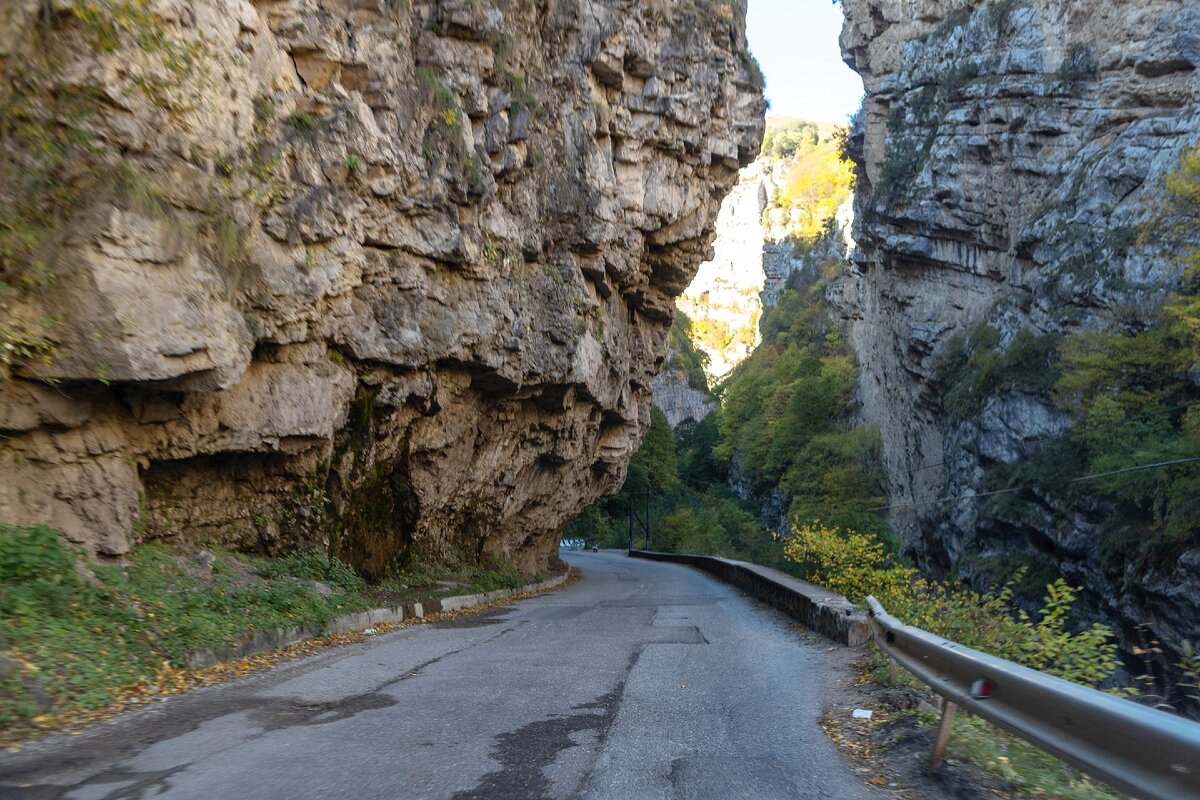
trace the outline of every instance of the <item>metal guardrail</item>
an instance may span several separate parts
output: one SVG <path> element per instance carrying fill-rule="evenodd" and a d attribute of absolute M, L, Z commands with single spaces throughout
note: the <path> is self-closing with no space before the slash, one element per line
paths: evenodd
<path fill-rule="evenodd" d="M 1143 800 L 1200 800 L 1200 724 L 1003 660 L 904 624 L 889 615 L 874 597 L 868 597 L 869 622 L 874 640 L 883 653 L 927 684 L 947 701 L 930 766 L 937 767 L 958 705 L 1057 756 L 1110 785 Z"/>

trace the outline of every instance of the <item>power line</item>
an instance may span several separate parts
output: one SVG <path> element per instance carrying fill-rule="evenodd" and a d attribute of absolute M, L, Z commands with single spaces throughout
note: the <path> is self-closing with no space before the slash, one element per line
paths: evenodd
<path fill-rule="evenodd" d="M 1036 488 L 1035 484 L 1025 484 L 1005 489 L 954 496 L 919 502 L 887 505 L 866 509 L 869 512 L 914 508 L 972 499 L 984 498 L 1015 493 L 1029 489 Z M 1200 462 L 1200 457 L 1191 457 L 1183 459 L 1139 465 L 1084 476 L 1060 482 L 1070 485 L 1107 477 L 1147 470 Z"/>
<path fill-rule="evenodd" d="M 1068 481 L 1072 484 L 1107 477 L 1150 469 L 1166 467 L 1190 463 L 1200 462 L 1200 457 L 1192 457 L 1183 459 L 1136 466 L 1086 476 Z"/>

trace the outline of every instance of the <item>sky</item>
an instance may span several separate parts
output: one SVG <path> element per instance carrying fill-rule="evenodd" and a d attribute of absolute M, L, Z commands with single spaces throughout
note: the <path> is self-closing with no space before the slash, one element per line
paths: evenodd
<path fill-rule="evenodd" d="M 771 103 L 770 113 L 794 116 L 814 121 L 842 123 L 857 109 L 863 93 L 862 83 L 858 76 L 841 61 L 838 39 L 842 23 L 841 7 L 828 0 L 748 0 L 748 33 L 750 48 L 761 64 L 766 80 L 766 94 Z"/>

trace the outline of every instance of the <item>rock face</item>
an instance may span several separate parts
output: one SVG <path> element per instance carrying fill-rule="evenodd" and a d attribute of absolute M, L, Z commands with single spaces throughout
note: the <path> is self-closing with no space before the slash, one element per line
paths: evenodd
<path fill-rule="evenodd" d="M 49 26 L 35 0 L 0 11 L 0 55 L 9 94 L 66 89 L 99 101 L 79 111 L 92 145 L 60 179 L 76 190 L 55 234 L 37 243 L 52 280 L 11 280 L 22 264 L 6 263 L 3 278 L 24 289 L 6 310 L 13 320 L 48 319 L 50 347 L 6 359 L 11 373 L 0 388 L 0 520 L 20 524 L 48 523 L 95 552 L 117 556 L 138 541 L 169 537 L 266 550 L 325 541 L 368 574 L 378 575 L 397 559 L 507 556 L 525 570 L 548 566 L 562 525 L 597 496 L 620 485 L 628 458 L 649 421 L 650 382 L 665 353 L 674 300 L 707 254 L 720 201 L 759 149 L 765 105 L 745 60 L 744 17 L 726 5 L 563 0 L 544 3 L 360 0 L 156 0 L 95 22 L 74 2 L 55 3 Z M 47 53 L 42 83 L 18 80 L 17 63 L 37 63 Z M 27 140 L 16 159 L 40 168 L 38 150 Z M 11 203 L 22 187 L 0 186 Z"/>
<path fill-rule="evenodd" d="M 692 319 L 698 345 L 709 355 L 711 383 L 728 376 L 762 341 L 758 324 L 764 310 L 776 306 L 791 277 L 798 272 L 819 276 L 825 263 L 845 260 L 853 246 L 851 231 L 854 213 L 852 199 L 840 205 L 828 232 L 804 241 L 797 233 L 799 211 L 781 207 L 779 195 L 788 191 L 788 172 L 793 163 L 790 155 L 773 155 L 763 152 L 755 162 L 741 172 L 738 182 L 725 200 L 717 221 L 713 258 L 702 264 L 695 278 L 679 300 L 679 308 Z M 827 140 L 835 126 L 809 122 Z M 786 127 L 788 118 L 768 118 L 766 123 Z M 809 214 L 818 204 L 813 199 L 805 209 Z M 815 153 L 801 154 L 795 158 L 819 158 Z"/>
<path fill-rule="evenodd" d="M 1153 242 L 1138 240 L 1138 226 L 1154 218 L 1163 196 L 1164 177 L 1177 167 L 1181 153 L 1200 142 L 1200 6 L 1175 0 L 1089 2 L 936 0 L 842 0 L 847 19 L 842 38 L 844 57 L 864 78 L 868 96 L 853 137 L 859 168 L 854 263 L 828 294 L 847 320 L 860 365 L 863 415 L 880 426 L 893 530 L 927 570 L 971 576 L 979 559 L 1033 553 L 1085 588 L 1095 614 L 1124 623 L 1127 637 L 1141 621 L 1173 640 L 1200 633 L 1194 550 L 1171 571 L 1127 586 L 1101 567 L 1094 537 L 1099 509 L 1059 509 L 1037 489 L 1020 498 L 1038 511 L 1020 522 L 986 515 L 979 500 L 940 501 L 973 494 L 987 468 L 1013 462 L 1068 428 L 1071 421 L 1043 394 L 1019 388 L 998 392 L 970 419 L 954 420 L 944 412 L 937 368 L 951 338 L 985 322 L 1000 331 L 999 349 L 1007 349 L 1019 331 L 1058 333 L 1110 327 L 1146 319 L 1179 277 L 1179 266 Z"/>
<path fill-rule="evenodd" d="M 701 265 L 695 278 L 679 301 L 679 308 L 692 319 L 694 328 L 700 332 L 697 343 L 710 357 L 710 382 L 719 381 L 751 353 L 759 340 L 757 324 L 762 308 L 759 295 L 762 291 L 765 236 L 762 219 L 767 204 L 769 185 L 765 174 L 769 168 L 766 159 L 759 159 L 744 171 L 722 206 L 717 222 L 713 257 Z"/>
<path fill-rule="evenodd" d="M 676 428 L 686 421 L 700 422 L 716 409 L 717 403 L 710 393 L 690 385 L 686 374 L 666 367 L 652 380 L 653 403 L 663 412 L 672 428 Z"/>
<path fill-rule="evenodd" d="M 761 343 L 760 318 L 765 311 L 777 305 L 794 274 L 802 274 L 815 280 L 824 275 L 827 267 L 847 261 L 852 250 L 853 196 L 849 197 L 839 206 L 826 231 L 810 240 L 797 235 L 798 221 L 819 206 L 815 199 L 802 209 L 787 209 L 777 199 L 788 189 L 788 170 L 793 166 L 792 154 L 769 154 L 766 147 L 757 160 L 739 174 L 738 183 L 725 199 L 717 221 L 713 258 L 703 264 L 677 304 L 691 322 L 690 343 L 709 357 L 709 384 L 721 381 Z M 712 395 L 690 384 L 687 371 L 674 368 L 675 354 L 671 353 L 653 383 L 655 405 L 662 409 L 674 428 L 687 419 L 700 420 L 717 407 Z M 790 119 L 767 117 L 767 125 L 786 127 Z M 812 152 L 795 157 L 814 159 L 820 157 Z"/>
<path fill-rule="evenodd" d="M 769 248 L 785 249 L 766 239 L 762 220 L 770 188 L 763 174 L 770 169 L 768 160 L 761 157 L 740 173 L 737 183 L 724 200 L 717 218 L 712 257 L 701 264 L 695 277 L 677 304 L 690 321 L 690 346 L 703 352 L 708 359 L 703 388 L 687 371 L 676 366 L 676 354 L 670 349 L 662 369 L 652 381 L 653 403 L 662 411 L 673 429 L 687 421 L 701 421 L 717 408 L 717 401 L 707 389 L 724 377 L 753 350 L 759 339 L 757 323 L 763 308 L 761 300 Z"/>

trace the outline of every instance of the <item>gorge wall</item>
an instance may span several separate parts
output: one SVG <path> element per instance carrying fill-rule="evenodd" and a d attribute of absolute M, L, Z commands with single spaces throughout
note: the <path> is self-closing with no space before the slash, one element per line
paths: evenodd
<path fill-rule="evenodd" d="M 686 419 L 701 420 L 717 406 L 705 388 L 724 382 L 762 343 L 760 321 L 765 311 L 774 307 L 797 275 L 812 282 L 824 279 L 827 265 L 845 261 L 853 244 L 850 234 L 853 218 L 852 175 L 837 146 L 845 127 L 768 114 L 763 148 L 757 159 L 740 173 L 737 184 L 725 199 L 717 220 L 713 257 L 701 265 L 693 281 L 676 303 L 683 317 L 677 318 L 671 352 L 654 383 L 655 404 L 662 409 L 674 428 Z M 705 382 L 698 382 L 685 368 L 695 360 L 686 351 L 703 353 Z"/>
<path fill-rule="evenodd" d="M 765 172 L 770 169 L 767 160 L 760 158 L 742 172 L 737 183 L 726 199 L 718 216 L 713 258 L 702 263 L 695 279 L 679 299 L 678 306 L 693 322 L 693 338 L 710 358 L 708 371 L 714 384 L 724 377 L 753 350 L 758 341 L 757 323 L 761 312 L 760 294 L 763 287 L 763 253 L 766 242 L 762 219 L 767 204 L 769 188 Z"/>
<path fill-rule="evenodd" d="M 757 346 L 767 248 L 774 244 L 765 238 L 763 215 L 769 197 L 769 161 L 762 155 L 740 173 L 736 184 L 724 200 L 716 222 L 712 257 L 701 264 L 695 278 L 677 301 L 679 316 L 667 358 L 653 382 L 653 401 L 674 429 L 686 421 L 700 422 L 717 408 L 717 402 L 710 390 Z M 688 369 L 702 359 L 699 369 Z"/>
<path fill-rule="evenodd" d="M 548 566 L 563 525 L 598 495 L 616 488 L 649 420 L 651 379 L 665 355 L 673 302 L 707 255 L 720 202 L 758 150 L 765 104 L 746 50 L 743 13 L 734 4 L 572 0 L 526 3 L 467 0 L 161 0 L 123 5 L 85 0 L 20 0 L 0 8 L 0 62 L 4 76 L 3 259 L 0 263 L 0 521 L 50 525 L 96 554 L 120 555 L 137 542 L 168 537 L 265 551 L 323 542 L 371 576 L 404 557 L 507 556 L 527 571 Z"/>
<path fill-rule="evenodd" d="M 1015 381 L 984 397 L 976 414 L 947 415 L 939 371 L 954 338 L 986 324 L 998 332 L 997 352 L 1007 352 L 1022 331 L 1041 336 L 1088 330 L 1135 330 L 1144 326 L 1181 277 L 1181 266 L 1159 237 L 1139 235 L 1162 211 L 1165 176 L 1178 168 L 1181 154 L 1200 143 L 1200 6 L 1181 0 L 1062 2 L 1055 0 L 843 0 L 846 22 L 841 42 L 845 59 L 865 80 L 866 100 L 851 141 L 858 165 L 854 260 L 827 293 L 846 321 L 860 366 L 862 416 L 879 427 L 892 531 L 927 571 L 993 582 L 1005 572 L 990 567 L 1034 561 L 1084 587 L 1091 614 L 1120 623 L 1125 643 L 1136 642 L 1140 622 L 1171 641 L 1200 635 L 1200 541 L 1173 563 L 1134 575 L 1131 566 L 1103 562 L 1099 538 L 1111 508 L 1098 501 L 1068 505 L 1036 486 L 1020 492 L 1021 513 L 999 510 L 975 495 L 990 471 L 1035 453 L 1072 427 L 1072 415 L 1052 401 L 1045 387 Z"/>

